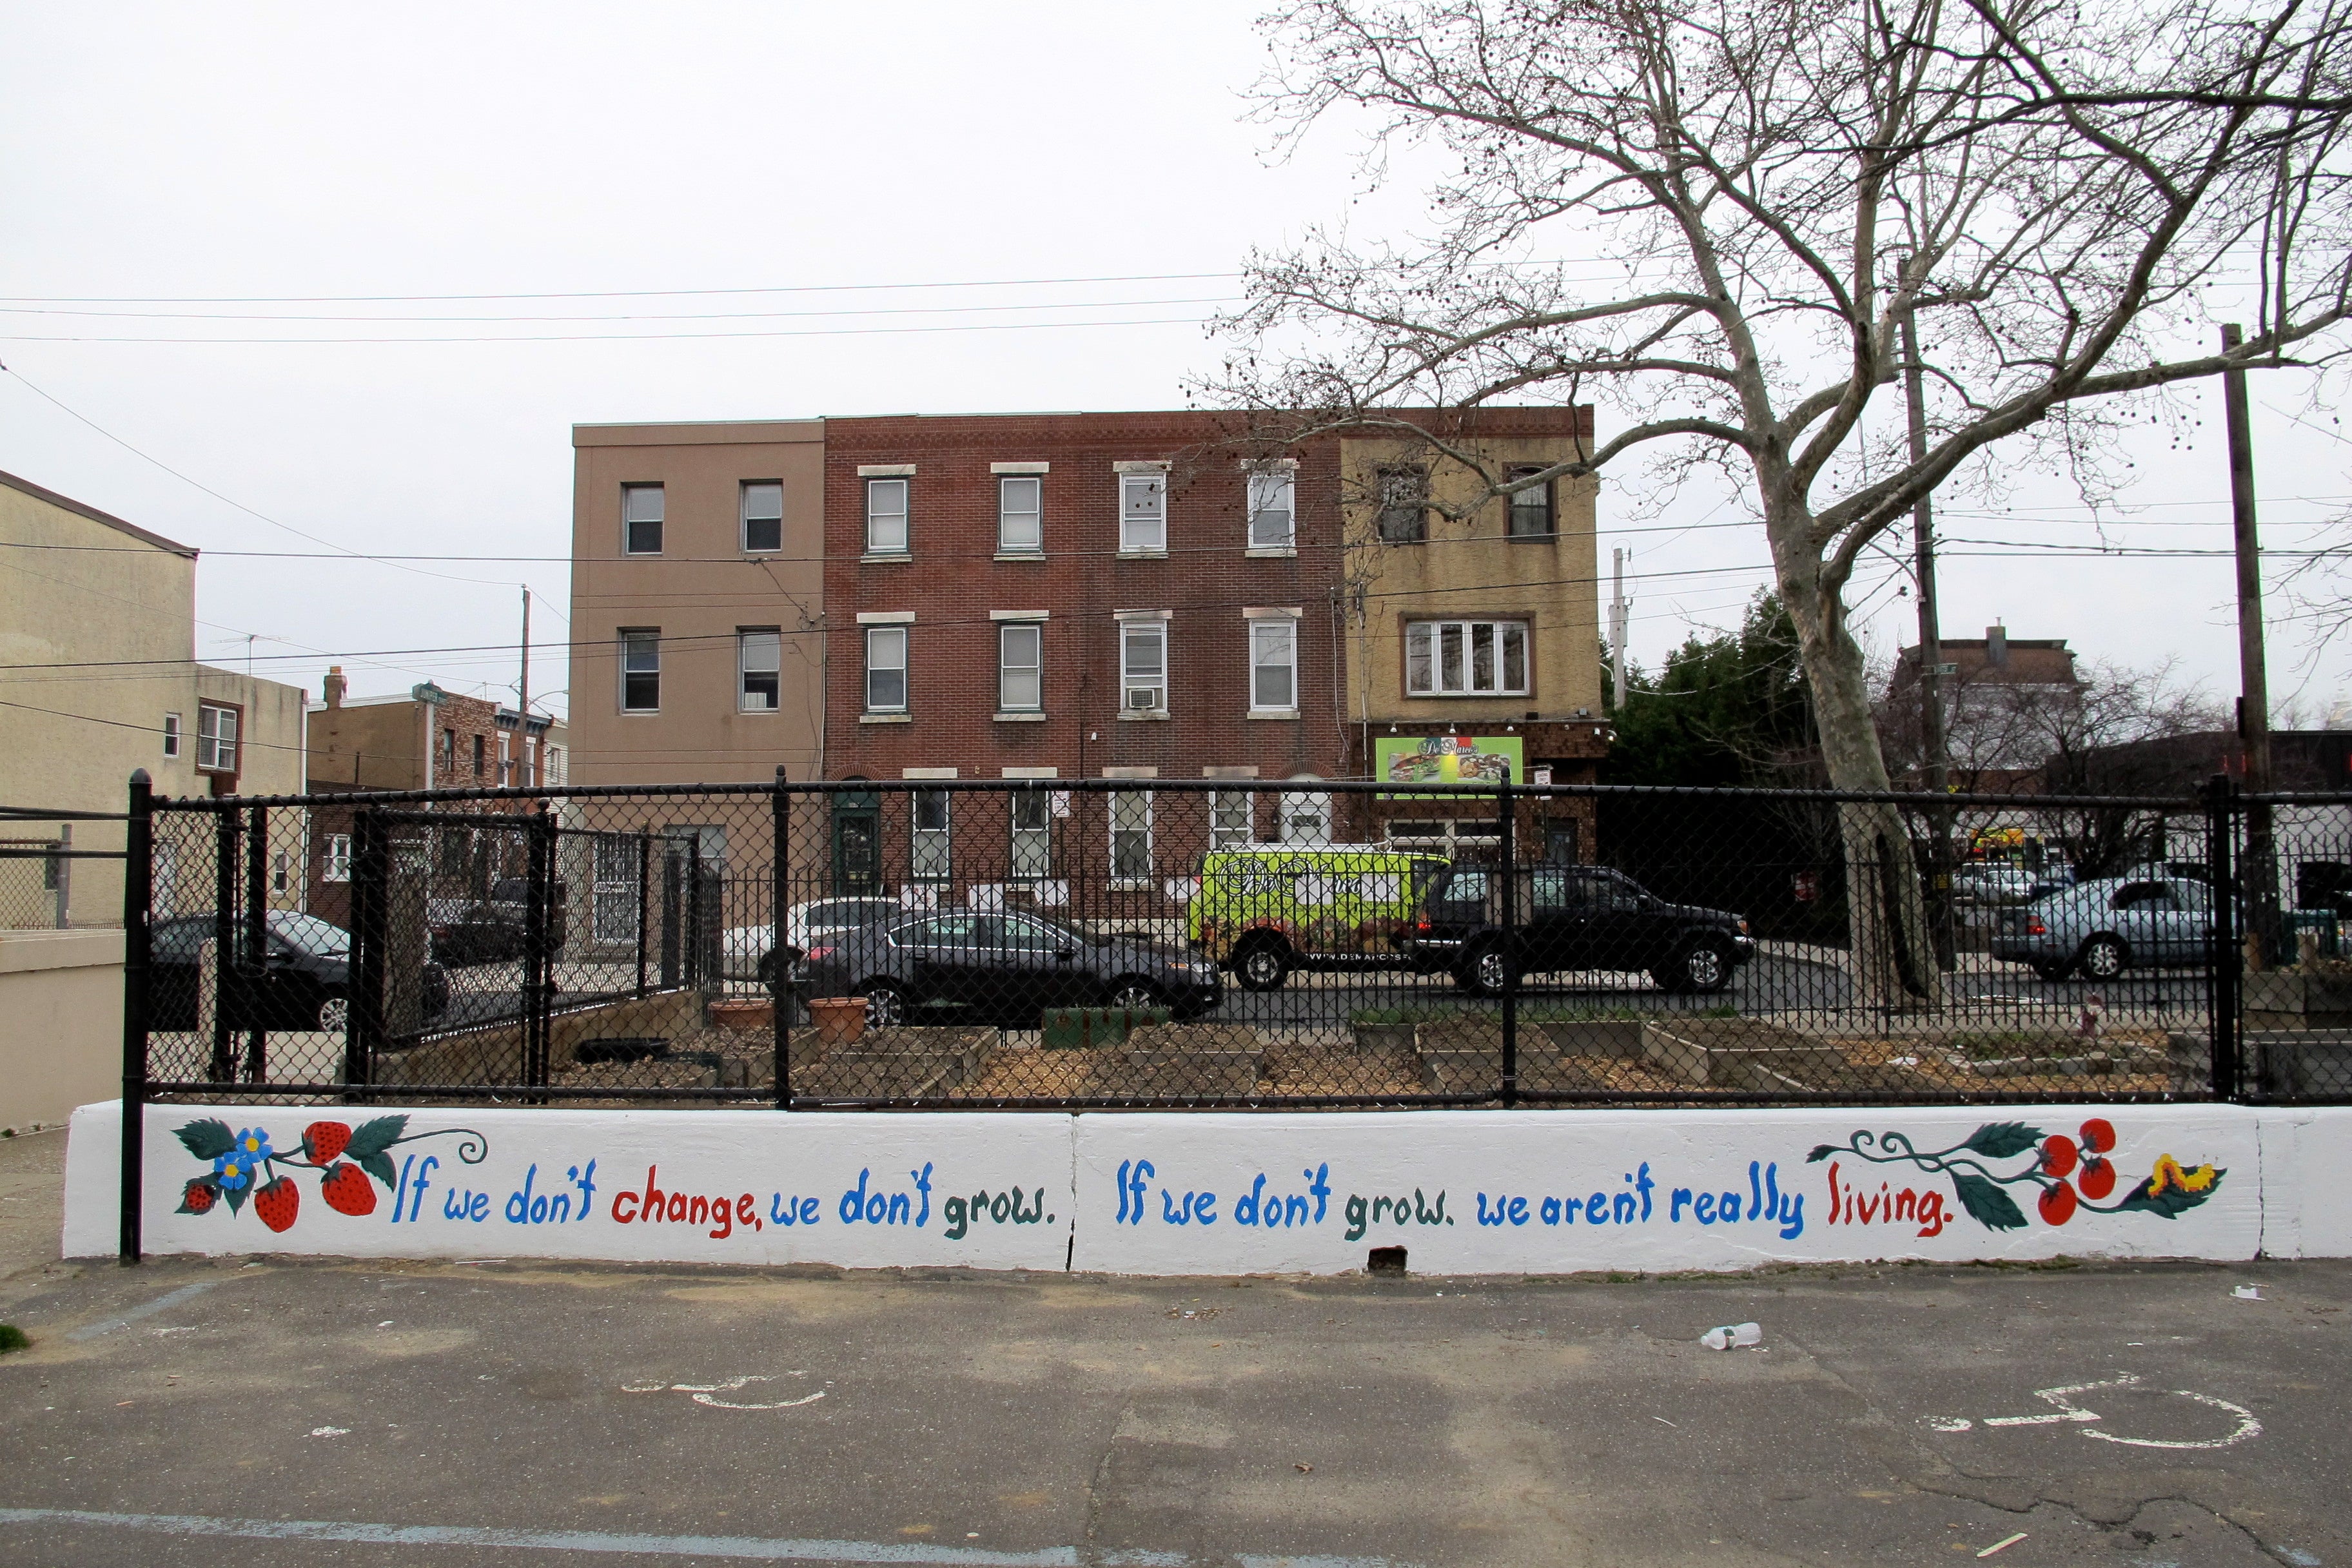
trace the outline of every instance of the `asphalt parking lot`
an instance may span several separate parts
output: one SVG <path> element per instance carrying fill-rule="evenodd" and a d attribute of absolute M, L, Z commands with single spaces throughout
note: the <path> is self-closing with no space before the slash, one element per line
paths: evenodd
<path fill-rule="evenodd" d="M 2345 1499 L 2352 1265 L 1811 1268 L 1732 1278 L 1198 1279 L 216 1258 L 59 1264 L 50 1221 L 59 1134 L 0 1142 L 0 1313 L 35 1341 L 0 1362 L 0 1563 L 32 1565 L 761 1561 L 971 1564 L 1458 1565 L 1962 1562 L 2019 1532 L 1999 1563 L 2314 1564 L 2352 1563 L 2352 1508 Z M 1763 1327 L 1757 1349 L 1708 1352 L 1704 1330 L 1751 1319 Z"/>

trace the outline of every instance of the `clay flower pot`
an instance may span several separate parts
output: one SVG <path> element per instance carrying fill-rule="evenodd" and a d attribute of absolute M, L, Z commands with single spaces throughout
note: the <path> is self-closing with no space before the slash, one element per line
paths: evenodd
<path fill-rule="evenodd" d="M 866 1003 L 865 997 L 813 998 L 808 1004 L 814 1030 L 819 1041 L 827 1046 L 848 1044 L 858 1040 L 865 1033 Z"/>
<path fill-rule="evenodd" d="M 709 1023 L 719 1028 L 736 1032 L 746 1032 L 773 1025 L 774 1005 L 772 999 L 736 998 L 712 1001 L 707 1008 Z"/>

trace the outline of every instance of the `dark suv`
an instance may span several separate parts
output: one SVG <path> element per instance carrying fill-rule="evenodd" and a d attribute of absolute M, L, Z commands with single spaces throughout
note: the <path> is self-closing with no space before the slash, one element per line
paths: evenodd
<path fill-rule="evenodd" d="M 1449 972 L 1463 988 L 1486 994 L 1498 994 L 1522 973 L 1584 970 L 1647 971 L 1660 986 L 1671 992 L 1716 992 L 1727 986 L 1736 967 L 1753 959 L 1756 949 L 1745 919 L 1728 912 L 1665 902 L 1616 871 L 1598 867 L 1551 865 L 1520 868 L 1517 873 L 1516 932 L 1504 931 L 1501 875 L 1496 868 L 1455 863 L 1432 879 L 1412 922 L 1398 938 L 1420 973 Z"/>

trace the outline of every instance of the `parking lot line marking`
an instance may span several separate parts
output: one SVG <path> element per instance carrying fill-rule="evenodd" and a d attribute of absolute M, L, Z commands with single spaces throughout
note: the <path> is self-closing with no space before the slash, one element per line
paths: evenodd
<path fill-rule="evenodd" d="M 480 1548 L 535 1549 L 564 1552 L 791 1563 L 939 1565 L 942 1568 L 1080 1568 L 1082 1558 L 1075 1547 L 1055 1547 L 1032 1552 L 1006 1552 L 977 1547 L 814 1539 L 634 1534 L 603 1531 L 305 1521 L 280 1521 L 114 1512 L 48 1508 L 0 1508 L 0 1525 L 45 1524 L 109 1527 L 175 1536 Z M 1244 1568 L 1413 1568 L 1385 1557 L 1243 1554 L 1219 1560 L 1240 1563 Z M 1089 1552 L 1083 1560 L 1091 1568 L 1206 1568 L 1199 1560 L 1183 1553 L 1128 1550 Z"/>
<path fill-rule="evenodd" d="M 213 1288 L 219 1281 L 199 1281 L 177 1289 L 142 1305 L 131 1309 L 117 1316 L 69 1331 L 66 1337 L 72 1342 L 83 1342 L 120 1330 L 136 1321 L 171 1309 Z"/>

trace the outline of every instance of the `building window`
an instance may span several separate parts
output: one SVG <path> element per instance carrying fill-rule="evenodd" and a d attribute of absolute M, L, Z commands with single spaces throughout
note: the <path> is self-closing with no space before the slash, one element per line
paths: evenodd
<path fill-rule="evenodd" d="M 741 546 L 746 553 L 772 552 L 782 549 L 782 484 L 776 481 L 744 482 L 740 489 Z"/>
<path fill-rule="evenodd" d="M 511 737 L 509 733 L 501 731 L 498 738 L 498 780 L 502 786 L 517 783 L 512 771 Z"/>
<path fill-rule="evenodd" d="M 562 785 L 565 782 L 565 748 L 550 744 L 542 744 L 543 783 L 550 785 Z"/>
<path fill-rule="evenodd" d="M 1163 471 L 1127 472 L 1119 476 L 1120 505 L 1119 550 L 1123 552 L 1165 553 L 1166 548 L 1166 475 Z"/>
<path fill-rule="evenodd" d="M 1210 828 L 1210 848 L 1213 850 L 1248 847 L 1255 840 L 1254 795 L 1242 791 L 1213 792 L 1209 797 Z"/>
<path fill-rule="evenodd" d="M 1152 873 L 1152 792 L 1138 790 L 1115 792 L 1110 798 L 1110 845 L 1112 879 L 1118 881 L 1138 882 L 1148 880 Z"/>
<path fill-rule="evenodd" d="M 1248 544 L 1250 549 L 1287 549 L 1295 547 L 1295 476 L 1289 469 L 1252 472 L 1248 477 Z"/>
<path fill-rule="evenodd" d="M 665 489 L 660 484 L 623 486 L 624 552 L 635 555 L 656 555 L 662 552 L 665 512 Z"/>
<path fill-rule="evenodd" d="M 1517 621 L 1426 621 L 1408 623 L 1406 629 L 1407 695 L 1419 696 L 1469 695 L 1524 695 L 1528 689 L 1526 623 Z"/>
<path fill-rule="evenodd" d="M 202 771 L 231 774 L 238 773 L 240 710 L 234 706 L 200 704 L 195 766 Z"/>
<path fill-rule="evenodd" d="M 602 944 L 618 944 L 635 942 L 638 930 L 643 838 L 635 834 L 600 834 L 594 839 L 591 912 L 593 940 Z"/>
<path fill-rule="evenodd" d="M 951 878 L 950 798 L 949 792 L 939 790 L 917 791 L 912 795 L 909 878 L 917 882 L 945 883 Z"/>
<path fill-rule="evenodd" d="M 902 554 L 909 551 L 908 515 L 910 481 L 901 479 L 874 479 L 866 480 L 866 550 L 868 553 Z"/>
<path fill-rule="evenodd" d="M 1003 477 L 999 479 L 999 552 L 1009 553 L 1042 552 L 1042 480 L 1034 477 Z"/>
<path fill-rule="evenodd" d="M 1428 476 L 1426 468 L 1419 466 L 1383 468 L 1378 471 L 1378 536 L 1384 542 L 1421 542 L 1426 539 L 1426 511 L 1428 500 Z"/>
<path fill-rule="evenodd" d="M 345 883 L 351 879 L 352 836 L 348 834 L 331 834 L 324 837 L 321 872 L 321 880 L 331 883 Z"/>
<path fill-rule="evenodd" d="M 1251 710 L 1265 712 L 1291 712 L 1297 710 L 1296 623 L 1288 618 L 1262 618 L 1250 621 L 1251 679 Z"/>
<path fill-rule="evenodd" d="M 1052 869 L 1050 792 L 1033 788 L 1014 792 L 1010 800 L 1011 876 L 1015 879 L 1026 880 L 1049 877 Z"/>
<path fill-rule="evenodd" d="M 1167 682 L 1167 624 L 1163 619 L 1120 622 L 1121 711 L 1132 713 L 1164 713 L 1168 707 Z"/>
<path fill-rule="evenodd" d="M 908 632 L 904 626 L 875 626 L 867 628 L 866 641 L 866 710 L 876 713 L 906 711 L 908 708 Z"/>
<path fill-rule="evenodd" d="M 1042 626 L 1034 623 L 1010 623 L 1000 626 L 1000 710 L 1008 712 L 1042 711 Z"/>
<path fill-rule="evenodd" d="M 1509 498 L 1508 536 L 1514 538 L 1538 538 L 1552 536 L 1556 531 L 1551 483 L 1548 482 L 1513 492 Z M 1510 469 L 1507 478 L 1515 479 L 1543 471 L 1540 467 L 1520 467 Z"/>
<path fill-rule="evenodd" d="M 739 710 L 745 712 L 776 711 L 780 705 L 780 676 L 781 634 L 777 628 L 739 629 Z"/>
<path fill-rule="evenodd" d="M 280 851 L 273 854 L 270 874 L 270 886 L 272 893 L 282 895 L 289 891 L 290 879 L 289 857 L 286 852 Z"/>
<path fill-rule="evenodd" d="M 456 769 L 457 749 L 457 732 L 454 727 L 444 727 L 441 731 L 440 758 L 436 774 L 444 781 L 454 775 Z"/>
<path fill-rule="evenodd" d="M 164 713 L 162 730 L 163 737 L 163 755 L 167 758 L 178 758 L 182 752 L 183 717 L 179 712 Z"/>
<path fill-rule="evenodd" d="M 624 629 L 620 632 L 622 675 L 621 708 L 625 712 L 649 712 L 658 710 L 660 691 L 660 639 L 658 628 Z"/>
<path fill-rule="evenodd" d="M 484 774 L 486 763 L 486 739 L 480 732 L 471 736 L 472 765 L 473 775 L 478 779 Z"/>

